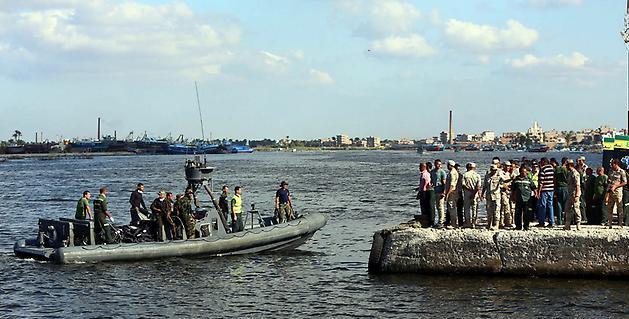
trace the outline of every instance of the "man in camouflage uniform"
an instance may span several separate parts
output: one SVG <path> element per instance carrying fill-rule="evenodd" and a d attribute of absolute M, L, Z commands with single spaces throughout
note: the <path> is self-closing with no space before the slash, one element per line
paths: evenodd
<path fill-rule="evenodd" d="M 467 171 L 463 175 L 461 179 L 461 187 L 463 192 L 464 210 L 464 215 L 465 221 L 463 227 L 470 228 L 475 228 L 477 217 L 478 204 L 477 199 L 482 186 L 481 177 L 477 172 L 475 163 L 468 163 L 466 166 Z"/>
<path fill-rule="evenodd" d="M 565 216 L 564 230 L 571 230 L 571 222 L 573 218 L 576 225 L 577 230 L 580 230 L 581 216 L 580 204 L 581 192 L 581 176 L 575 168 L 574 161 L 571 159 L 567 159 L 566 164 L 568 170 L 567 179 L 567 190 L 568 196 L 566 200 L 564 216 Z"/>
<path fill-rule="evenodd" d="M 487 229 L 494 230 L 498 229 L 499 223 L 499 216 L 501 201 L 501 187 L 504 182 L 504 175 L 498 172 L 498 167 L 495 163 L 490 166 L 490 170 L 485 176 L 481 194 L 481 200 L 487 199 L 486 205 L 487 215 Z"/>
<path fill-rule="evenodd" d="M 607 201 L 608 205 L 607 224 L 610 229 L 612 228 L 613 216 L 613 211 L 615 206 L 618 216 L 618 224 L 622 229 L 624 217 L 623 200 L 623 186 L 627 185 L 627 176 L 625 171 L 620 166 L 620 160 L 614 159 L 611 164 L 611 169 L 608 175 L 608 189 L 607 191 L 608 195 Z"/>
<path fill-rule="evenodd" d="M 164 221 L 168 227 L 167 231 L 166 232 L 169 239 L 175 239 L 176 230 L 176 226 L 172 217 L 173 216 L 174 208 L 173 194 L 169 191 L 166 195 L 165 207 L 164 216 Z"/>
<path fill-rule="evenodd" d="M 193 193 L 191 190 L 187 190 L 186 195 L 180 198 L 176 203 L 176 208 L 178 216 L 184 224 L 186 234 L 188 239 L 193 239 L 195 236 L 195 220 L 193 214 L 192 204 L 193 200 Z"/>

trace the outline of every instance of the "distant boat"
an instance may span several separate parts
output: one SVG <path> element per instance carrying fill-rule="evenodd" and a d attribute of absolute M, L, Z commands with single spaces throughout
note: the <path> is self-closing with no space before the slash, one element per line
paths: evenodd
<path fill-rule="evenodd" d="M 482 151 L 487 152 L 491 152 L 495 151 L 495 148 L 493 146 L 489 145 L 484 145 L 481 149 Z"/>
<path fill-rule="evenodd" d="M 445 149 L 443 144 L 430 144 L 423 147 L 425 151 L 433 152 L 438 151 L 442 151 Z"/>
<path fill-rule="evenodd" d="M 227 147 L 230 153 L 253 153 L 254 151 L 254 150 L 247 146 L 241 145 L 237 145 L 233 144 Z"/>
<path fill-rule="evenodd" d="M 466 151 L 479 151 L 480 149 L 477 145 L 473 144 L 471 144 L 467 146 L 463 149 Z"/>
<path fill-rule="evenodd" d="M 84 141 L 80 141 L 72 142 L 70 144 L 70 149 L 71 151 L 82 152 L 99 152 L 106 151 L 107 149 L 107 145 L 98 141 L 86 140 L 82 140 Z"/>
<path fill-rule="evenodd" d="M 176 143 L 172 144 L 169 144 L 166 149 L 167 154 L 183 154 L 185 155 L 196 154 L 197 148 L 196 146 L 192 146 L 180 143 Z"/>
<path fill-rule="evenodd" d="M 541 153 L 546 152 L 550 149 L 549 148 L 546 144 L 538 144 L 530 147 L 529 147 L 528 151 L 531 152 Z"/>
<path fill-rule="evenodd" d="M 5 149 L 5 153 L 10 154 L 21 154 L 25 153 L 26 149 L 24 145 L 21 145 L 14 144 L 7 146 Z"/>

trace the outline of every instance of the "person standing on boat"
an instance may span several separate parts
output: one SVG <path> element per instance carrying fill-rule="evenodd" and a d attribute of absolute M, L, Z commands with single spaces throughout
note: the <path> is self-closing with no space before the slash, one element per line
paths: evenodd
<path fill-rule="evenodd" d="M 434 162 L 434 168 L 431 172 L 431 183 L 434 188 L 434 193 L 436 205 L 436 209 L 437 215 L 434 222 L 435 228 L 443 228 L 445 221 L 445 186 L 447 178 L 447 173 L 442 169 L 442 165 L 441 160 L 437 159 Z"/>
<path fill-rule="evenodd" d="M 137 186 L 136 190 L 132 192 L 129 201 L 131 206 L 130 210 L 131 218 L 131 225 L 138 225 L 141 220 L 149 220 L 148 215 L 148 211 L 145 204 L 143 198 L 144 184 L 140 183 Z"/>
<path fill-rule="evenodd" d="M 84 190 L 83 195 L 79 201 L 78 201 L 75 215 L 75 219 L 83 220 L 87 219 L 92 220 L 93 218 L 92 212 L 91 210 L 89 201 L 91 197 L 91 193 L 89 191 L 85 191 Z"/>
<path fill-rule="evenodd" d="M 184 197 L 177 201 L 178 207 L 177 209 L 180 217 L 185 225 L 185 229 L 188 240 L 195 238 L 195 226 L 196 222 L 194 218 L 194 212 L 192 207 L 194 199 L 194 194 L 191 189 L 187 189 Z"/>
<path fill-rule="evenodd" d="M 109 223 L 107 223 L 106 218 L 109 218 L 112 223 L 115 221 L 108 210 L 108 200 L 107 198 L 108 190 L 105 186 L 99 189 L 99 196 L 94 202 L 94 213 L 95 219 L 94 228 L 95 232 L 100 238 L 100 242 L 112 243 L 113 239 Z"/>
<path fill-rule="evenodd" d="M 165 216 L 166 208 L 166 194 L 164 191 L 160 191 L 158 197 L 154 200 L 150 206 L 150 208 L 156 222 L 155 237 L 158 241 L 163 241 L 163 235 L 162 237 L 163 232 Z"/>
<path fill-rule="evenodd" d="M 231 208 L 232 228 L 232 232 L 238 232 L 244 230 L 244 223 L 242 217 L 242 199 L 241 195 L 242 191 L 240 186 L 236 186 L 234 189 L 234 195 L 231 200 Z"/>
<path fill-rule="evenodd" d="M 222 192 L 219 199 L 219 207 L 223 216 L 226 222 L 228 219 L 229 210 L 229 206 L 228 199 L 229 189 L 227 185 L 226 185 L 222 187 Z"/>
<path fill-rule="evenodd" d="M 275 202 L 275 207 L 278 211 L 279 219 L 279 223 L 283 223 L 292 220 L 292 199 L 290 193 L 288 189 L 288 184 L 285 180 L 280 183 L 280 188 L 276 191 Z"/>
<path fill-rule="evenodd" d="M 172 218 L 174 210 L 174 198 L 172 193 L 168 192 L 167 194 L 166 192 L 165 209 L 165 220 L 168 224 L 169 228 L 167 232 L 169 239 L 175 239 L 176 235 L 176 226 Z"/>

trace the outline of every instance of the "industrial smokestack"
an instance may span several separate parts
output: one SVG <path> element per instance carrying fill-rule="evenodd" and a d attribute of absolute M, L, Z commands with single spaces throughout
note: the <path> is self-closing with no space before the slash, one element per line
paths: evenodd
<path fill-rule="evenodd" d="M 97 140 L 100 141 L 101 137 L 101 119 L 102 118 L 98 117 L 97 135 Z"/>
<path fill-rule="evenodd" d="M 36 130 L 35 135 L 35 142 L 37 145 L 38 141 L 38 133 Z"/>
<path fill-rule="evenodd" d="M 118 131 L 114 130 L 114 140 L 117 140 L 117 132 Z"/>
<path fill-rule="evenodd" d="M 453 113 L 451 109 L 449 112 L 449 122 L 448 141 L 451 146 L 453 143 Z"/>

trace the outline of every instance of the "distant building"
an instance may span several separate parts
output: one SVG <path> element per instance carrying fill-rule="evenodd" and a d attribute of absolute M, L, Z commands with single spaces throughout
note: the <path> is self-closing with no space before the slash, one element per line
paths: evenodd
<path fill-rule="evenodd" d="M 319 140 L 322 147 L 332 147 L 336 146 L 336 140 L 333 138 L 323 138 Z"/>
<path fill-rule="evenodd" d="M 340 134 L 336 136 L 336 146 L 348 146 L 352 145 L 352 142 L 348 135 L 342 134 Z"/>
<path fill-rule="evenodd" d="M 539 143 L 543 143 L 544 141 L 544 134 L 543 129 L 539 126 L 537 121 L 535 121 L 532 127 L 527 130 L 526 135 L 532 140 Z"/>
<path fill-rule="evenodd" d="M 358 139 L 353 141 L 353 146 L 358 147 L 367 147 L 368 144 L 366 139 Z"/>
<path fill-rule="evenodd" d="M 480 135 L 480 141 L 483 142 L 493 142 L 496 138 L 496 133 L 493 131 L 483 131 Z"/>
<path fill-rule="evenodd" d="M 499 138 L 500 143 L 505 145 L 514 143 L 515 141 L 522 133 L 518 132 L 504 132 L 500 138 L 500 140 Z"/>
<path fill-rule="evenodd" d="M 473 142 L 475 136 L 472 134 L 468 134 L 462 133 L 464 134 L 457 134 L 457 136 L 455 140 L 458 142 L 464 143 L 469 142 Z"/>
<path fill-rule="evenodd" d="M 367 147 L 375 148 L 376 147 L 380 147 L 381 145 L 381 141 L 379 137 L 373 137 L 371 136 L 367 138 Z"/>
<path fill-rule="evenodd" d="M 439 139 L 441 143 L 446 144 L 448 143 L 448 133 L 444 131 L 443 130 L 440 134 Z"/>
<path fill-rule="evenodd" d="M 407 139 L 401 139 L 397 141 L 396 140 L 396 144 L 403 145 L 410 145 L 414 144 L 414 141 Z"/>

